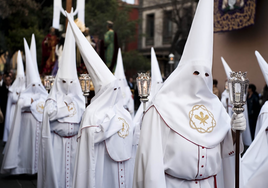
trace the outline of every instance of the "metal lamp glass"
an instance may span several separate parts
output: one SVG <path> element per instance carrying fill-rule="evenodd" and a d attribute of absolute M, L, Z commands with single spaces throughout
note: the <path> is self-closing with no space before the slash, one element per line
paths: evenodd
<path fill-rule="evenodd" d="M 237 72 L 231 72 L 230 75 L 230 79 L 228 80 L 229 90 L 230 101 L 233 106 L 233 111 L 237 114 L 243 113 L 244 109 L 243 106 L 246 102 L 249 83 L 249 81 L 246 77 L 246 72 L 242 73 L 241 71 Z M 236 144 L 235 167 L 235 188 L 239 188 L 239 172 L 240 166 L 239 168 L 240 158 L 240 154 L 239 156 L 240 150 L 240 130 L 236 130 Z"/>
<path fill-rule="evenodd" d="M 46 75 L 48 76 L 45 76 L 44 81 L 44 85 L 46 90 L 49 91 L 50 91 L 53 85 L 55 79 L 54 76 L 50 75 Z"/>
<path fill-rule="evenodd" d="M 83 96 L 84 95 L 86 100 L 85 101 L 87 105 L 87 97 L 89 96 L 90 90 L 90 81 L 91 79 L 88 74 L 81 74 L 79 78 L 80 84 L 83 92 Z"/>
<path fill-rule="evenodd" d="M 149 73 L 138 73 L 138 77 L 136 79 L 139 96 L 142 98 L 140 99 L 143 104 L 144 110 L 145 113 L 146 106 L 146 102 L 148 102 L 148 97 L 150 93 L 151 85 L 151 79 L 149 75 Z"/>
<path fill-rule="evenodd" d="M 247 97 L 247 93 L 249 84 L 249 80 L 246 77 L 247 72 L 242 73 L 241 71 L 237 72 L 231 72 L 230 74 L 230 78 L 228 81 L 229 89 L 230 101 L 233 105 L 234 106 L 233 111 L 238 114 L 243 112 L 244 110 L 243 106 L 246 102 Z"/>

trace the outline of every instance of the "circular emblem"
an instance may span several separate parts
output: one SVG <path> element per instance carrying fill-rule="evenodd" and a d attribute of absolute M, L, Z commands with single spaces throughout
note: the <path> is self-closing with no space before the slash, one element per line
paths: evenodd
<path fill-rule="evenodd" d="M 126 138 L 128 136 L 129 132 L 129 126 L 126 121 L 122 118 L 117 118 L 121 121 L 119 122 L 122 123 L 122 130 L 121 128 L 118 132 L 118 135 L 123 138 Z"/>
<path fill-rule="evenodd" d="M 71 103 L 67 106 L 68 108 L 69 113 L 69 117 L 73 117 L 76 113 L 76 109 L 74 103 L 73 102 Z"/>
<path fill-rule="evenodd" d="M 39 114 L 43 114 L 43 113 L 45 102 L 43 101 L 39 101 L 41 102 L 37 103 L 36 108 L 37 112 L 41 113 Z"/>
<path fill-rule="evenodd" d="M 191 128 L 195 129 L 200 133 L 208 133 L 212 132 L 215 126 L 216 126 L 216 122 L 212 113 L 209 111 L 207 109 L 204 105 L 195 105 L 189 113 L 190 122 L 189 123 Z"/>

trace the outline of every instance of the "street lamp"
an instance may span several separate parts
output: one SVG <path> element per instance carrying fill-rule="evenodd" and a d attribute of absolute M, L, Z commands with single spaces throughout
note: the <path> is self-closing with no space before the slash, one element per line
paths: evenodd
<path fill-rule="evenodd" d="M 151 83 L 151 79 L 149 75 L 149 73 L 138 73 L 138 77 L 136 79 L 138 90 L 139 96 L 141 97 L 140 100 L 143 104 L 143 110 L 145 113 L 146 107 L 146 102 L 148 102 L 148 97 L 150 93 Z"/>
<path fill-rule="evenodd" d="M 174 58 L 174 54 L 170 53 L 172 54 L 169 54 L 169 62 L 168 62 L 170 65 L 170 74 L 171 74 L 173 70 Z"/>
<path fill-rule="evenodd" d="M 89 96 L 90 90 L 90 81 L 91 79 L 88 74 L 81 74 L 79 78 L 80 83 L 83 93 L 83 94 L 85 97 L 85 103 L 86 105 L 88 101 L 87 97 Z"/>
<path fill-rule="evenodd" d="M 249 80 L 246 77 L 247 72 L 242 73 L 241 71 L 237 72 L 232 72 L 230 73 L 230 77 L 228 81 L 229 89 L 229 96 L 231 104 L 233 104 L 233 111 L 237 114 L 243 113 L 244 109 L 243 106 L 246 102 L 247 98 L 247 93 L 249 84 Z M 236 130 L 236 154 L 235 159 L 236 163 L 235 172 L 235 188 L 239 188 L 239 165 L 240 159 L 239 155 L 240 151 L 240 130 Z"/>

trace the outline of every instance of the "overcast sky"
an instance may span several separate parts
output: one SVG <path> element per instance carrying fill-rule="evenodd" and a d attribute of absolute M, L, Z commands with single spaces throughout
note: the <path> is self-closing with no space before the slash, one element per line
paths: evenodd
<path fill-rule="evenodd" d="M 130 4 L 134 4 L 134 0 L 122 0 Z"/>

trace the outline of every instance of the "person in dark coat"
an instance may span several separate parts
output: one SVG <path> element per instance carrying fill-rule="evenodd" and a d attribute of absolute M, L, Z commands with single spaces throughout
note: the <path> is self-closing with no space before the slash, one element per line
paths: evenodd
<path fill-rule="evenodd" d="M 248 113 L 250 129 L 251 134 L 252 138 L 253 139 L 254 139 L 256 124 L 258 116 L 258 115 L 260 111 L 259 97 L 257 92 L 256 91 L 256 86 L 254 84 L 250 84 L 248 90 L 247 102 L 248 108 Z"/>

